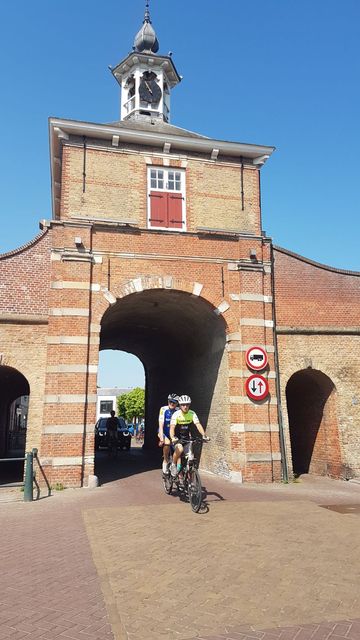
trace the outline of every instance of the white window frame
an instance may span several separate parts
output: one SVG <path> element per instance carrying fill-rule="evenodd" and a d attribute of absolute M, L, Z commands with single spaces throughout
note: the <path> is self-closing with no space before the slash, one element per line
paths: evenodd
<path fill-rule="evenodd" d="M 158 165 L 149 165 L 147 173 L 147 226 L 149 229 L 160 230 L 166 230 L 176 232 L 187 232 L 186 204 L 186 172 L 183 168 Z M 165 227 L 161 226 L 155 226 L 150 224 L 151 212 L 151 199 L 150 195 L 151 191 L 154 191 L 168 193 L 176 193 L 182 195 L 182 217 L 183 223 L 182 228 Z M 179 190 L 166 188 L 169 182 L 167 178 L 168 174 L 172 172 L 176 172 L 180 173 L 181 179 L 181 189 Z M 151 187 L 151 171 L 164 171 L 164 184 L 163 188 Z"/>

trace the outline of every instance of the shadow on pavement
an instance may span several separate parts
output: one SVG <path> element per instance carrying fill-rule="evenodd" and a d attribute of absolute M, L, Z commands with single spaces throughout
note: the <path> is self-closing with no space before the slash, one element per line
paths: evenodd
<path fill-rule="evenodd" d="M 225 499 L 222 495 L 216 492 L 212 491 L 207 491 L 206 486 L 203 486 L 204 500 L 207 502 L 213 502 L 224 501 Z"/>
<path fill-rule="evenodd" d="M 102 485 L 121 479 L 146 472 L 155 469 L 159 469 L 161 466 L 162 453 L 160 449 L 152 450 L 145 450 L 140 447 L 135 447 L 127 451 L 118 451 L 116 457 L 110 457 L 107 450 L 96 451 L 95 460 L 95 474 L 99 479 L 99 484 Z"/>
<path fill-rule="evenodd" d="M 201 507 L 198 513 L 203 514 L 210 512 L 210 506 L 213 502 L 226 501 L 226 499 L 220 493 L 213 491 L 208 491 L 206 486 L 202 485 L 202 502 Z M 181 502 L 189 504 L 189 499 L 188 494 L 181 483 L 180 486 L 173 484 L 171 492 L 166 491 L 168 497 Z"/>

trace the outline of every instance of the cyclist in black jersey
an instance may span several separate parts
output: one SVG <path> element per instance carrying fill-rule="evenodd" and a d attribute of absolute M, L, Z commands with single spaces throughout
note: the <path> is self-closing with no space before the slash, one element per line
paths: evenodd
<path fill-rule="evenodd" d="M 175 447 L 173 458 L 173 462 L 171 466 L 171 474 L 174 478 L 181 469 L 181 457 L 183 452 L 187 452 L 188 445 L 184 441 L 198 437 L 199 433 L 203 436 L 204 440 L 208 440 L 198 417 L 194 411 L 190 410 L 191 399 L 188 395 L 183 395 L 178 398 L 179 409 L 173 413 L 170 423 L 170 438 Z"/>

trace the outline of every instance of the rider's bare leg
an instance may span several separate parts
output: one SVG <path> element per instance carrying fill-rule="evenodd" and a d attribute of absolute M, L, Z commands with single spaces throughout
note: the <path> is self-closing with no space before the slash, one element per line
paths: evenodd
<path fill-rule="evenodd" d="M 163 454 L 163 458 L 164 462 L 168 463 L 169 462 L 170 448 L 170 444 L 167 443 L 168 439 L 166 438 L 164 438 Z"/>
<path fill-rule="evenodd" d="M 168 465 L 170 461 L 170 441 L 168 437 L 164 436 L 163 441 L 163 457 L 162 470 L 164 474 L 168 473 Z"/>
<path fill-rule="evenodd" d="M 180 443 L 175 446 L 175 450 L 173 456 L 173 460 L 174 464 L 177 464 L 183 452 L 183 447 Z"/>
<path fill-rule="evenodd" d="M 175 445 L 175 448 L 173 456 L 173 460 L 171 466 L 171 474 L 174 478 L 179 473 L 181 465 L 181 457 L 183 450 L 183 446 L 179 443 Z"/>

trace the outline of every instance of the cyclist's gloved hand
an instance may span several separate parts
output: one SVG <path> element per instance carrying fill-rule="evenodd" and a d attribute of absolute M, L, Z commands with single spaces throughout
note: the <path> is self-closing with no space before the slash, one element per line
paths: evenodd
<path fill-rule="evenodd" d="M 211 440 L 210 437 L 209 437 L 205 435 L 203 437 L 203 441 L 208 442 Z"/>
<path fill-rule="evenodd" d="M 172 444 L 176 444 L 178 442 L 178 438 L 177 437 L 173 437 L 171 440 Z"/>

